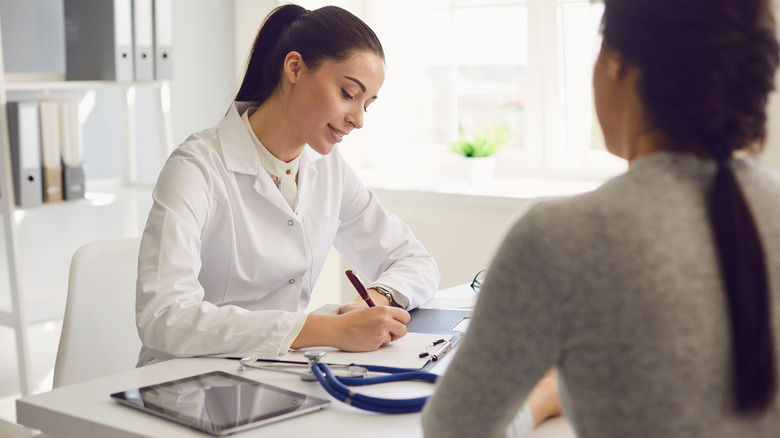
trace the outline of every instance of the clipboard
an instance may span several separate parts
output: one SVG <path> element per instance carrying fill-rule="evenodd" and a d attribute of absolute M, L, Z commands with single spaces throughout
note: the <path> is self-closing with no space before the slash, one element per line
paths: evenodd
<path fill-rule="evenodd" d="M 428 361 L 421 369 L 427 371 L 437 363 L 440 359 L 451 351 L 461 339 L 463 332 L 455 328 L 461 326 L 464 321 L 468 321 L 472 314 L 472 310 L 431 309 L 423 308 L 418 308 L 410 311 L 411 320 L 407 325 L 408 332 L 420 333 L 443 334 L 448 334 L 453 336 L 449 341 L 452 347 L 441 355 L 435 360 Z"/>
<path fill-rule="evenodd" d="M 465 319 L 469 319 L 472 314 L 472 310 L 431 309 L 425 308 L 418 308 L 410 311 L 411 321 L 406 324 L 409 332 L 426 333 L 443 333 L 456 335 L 460 335 L 464 332 L 455 329 Z"/>
<path fill-rule="evenodd" d="M 472 310 L 437 309 L 421 308 L 417 308 L 409 311 L 411 318 L 410 322 L 406 324 L 408 333 L 415 333 L 448 335 L 452 336 L 449 340 L 450 345 L 454 348 L 459 341 L 463 334 L 464 329 L 458 330 L 459 326 L 468 326 L 462 322 L 468 322 L 472 314 Z M 337 304 L 327 304 L 309 313 L 312 314 L 330 314 L 341 306 Z M 452 350 L 452 348 L 443 353 L 435 360 L 429 360 L 421 369 L 426 371 L 435 365 L 438 361 Z"/>
<path fill-rule="evenodd" d="M 463 331 L 455 329 L 460 323 L 470 318 L 473 311 L 469 310 L 435 309 L 423 308 L 417 308 L 409 311 L 412 320 L 406 325 L 409 332 L 437 334 L 446 334 L 461 335 Z M 329 315 L 341 306 L 337 304 L 327 304 L 309 313 L 315 315 Z"/>

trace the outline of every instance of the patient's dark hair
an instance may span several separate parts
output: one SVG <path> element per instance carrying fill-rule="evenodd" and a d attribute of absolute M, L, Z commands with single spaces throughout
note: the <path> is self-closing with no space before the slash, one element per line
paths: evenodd
<path fill-rule="evenodd" d="M 760 235 L 749 206 L 731 167 L 732 154 L 738 150 L 761 151 L 766 135 L 766 107 L 769 93 L 774 89 L 774 76 L 778 63 L 778 45 L 770 0 L 604 0 L 603 36 L 605 44 L 617 51 L 640 70 L 638 89 L 651 127 L 662 132 L 678 147 L 693 146 L 717 159 L 718 170 L 710 192 L 710 216 L 731 320 L 734 378 L 735 408 L 742 413 L 763 412 L 770 408 L 778 392 L 768 279 Z"/>
<path fill-rule="evenodd" d="M 370 51 L 384 59 L 383 49 L 378 38 L 368 25 L 351 13 L 339 7 L 329 6 L 310 11 L 294 4 L 287 4 L 276 8 L 267 16 L 258 32 L 251 52 L 242 84 L 234 100 L 239 101 L 252 101 L 260 105 L 275 91 L 280 81 L 285 57 L 290 52 L 295 51 L 299 52 L 308 69 L 315 70 L 326 60 L 342 61 L 358 51 Z"/>

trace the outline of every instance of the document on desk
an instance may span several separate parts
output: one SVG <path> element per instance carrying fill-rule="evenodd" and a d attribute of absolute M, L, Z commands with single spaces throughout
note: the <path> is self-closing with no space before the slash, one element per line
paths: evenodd
<path fill-rule="evenodd" d="M 450 341 L 453 336 L 449 334 L 409 333 L 404 337 L 381 347 L 377 350 L 372 352 L 346 352 L 330 347 L 315 347 L 296 350 L 279 358 L 292 361 L 306 362 L 307 360 L 304 356 L 304 352 L 314 350 L 327 352 L 322 362 L 329 364 L 356 364 L 385 366 L 417 369 L 421 369 L 431 361 L 430 354 L 420 357 L 421 353 L 432 352 L 431 346 L 441 340 Z"/>
<path fill-rule="evenodd" d="M 475 307 L 478 296 L 468 283 L 466 283 L 438 291 L 435 296 L 421 307 L 423 308 L 446 309 L 452 309 L 469 310 Z"/>

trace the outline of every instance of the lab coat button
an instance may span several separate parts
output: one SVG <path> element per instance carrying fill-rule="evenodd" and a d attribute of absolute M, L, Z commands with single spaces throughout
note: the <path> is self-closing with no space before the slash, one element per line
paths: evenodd
<path fill-rule="evenodd" d="M 293 226 L 294 225 L 294 221 L 292 220 L 288 220 L 287 224 L 290 226 Z"/>
<path fill-rule="evenodd" d="M 290 279 L 289 282 L 289 284 L 294 284 L 295 282 L 295 280 L 294 279 Z"/>

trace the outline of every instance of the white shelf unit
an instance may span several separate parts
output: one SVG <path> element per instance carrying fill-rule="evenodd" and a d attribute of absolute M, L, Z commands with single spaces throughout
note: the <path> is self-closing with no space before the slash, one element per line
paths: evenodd
<path fill-rule="evenodd" d="M 0 182 L 0 219 L 2 223 L 2 236 L 6 243 L 4 258 L 7 265 L 10 302 L 10 311 L 0 307 L 0 325 L 14 329 L 20 390 L 21 395 L 29 395 L 34 391 L 31 373 L 30 347 L 27 332 L 28 325 L 61 318 L 64 308 L 66 284 L 54 291 L 55 298 L 45 295 L 30 308 L 30 297 L 24 296 L 31 290 L 25 282 L 20 253 L 19 218 L 27 215 L 36 215 L 44 221 L 57 222 L 60 216 L 67 216 L 72 209 L 90 209 L 94 213 L 107 204 L 125 202 L 130 205 L 138 205 L 140 199 L 150 199 L 150 187 L 137 184 L 135 100 L 136 87 L 153 87 L 156 91 L 156 104 L 160 119 L 160 158 L 162 163 L 170 152 L 172 144 L 169 83 L 165 81 L 136 82 L 84 81 L 65 81 L 63 75 L 33 75 L 3 74 L 2 43 L 0 40 L 0 170 L 4 176 Z M 118 87 L 123 90 L 121 102 L 122 128 L 120 134 L 124 156 L 124 175 L 116 181 L 88 181 L 86 199 L 46 204 L 29 208 L 16 207 L 14 198 L 11 153 L 6 108 L 8 91 L 38 91 L 44 93 L 62 90 L 89 90 L 104 87 Z M 125 235 L 137 234 L 137 222 L 142 212 L 131 210 L 126 212 L 128 224 L 124 226 Z M 96 240 L 107 237 L 97 235 Z M 41 248 L 35 251 L 45 251 Z"/>

